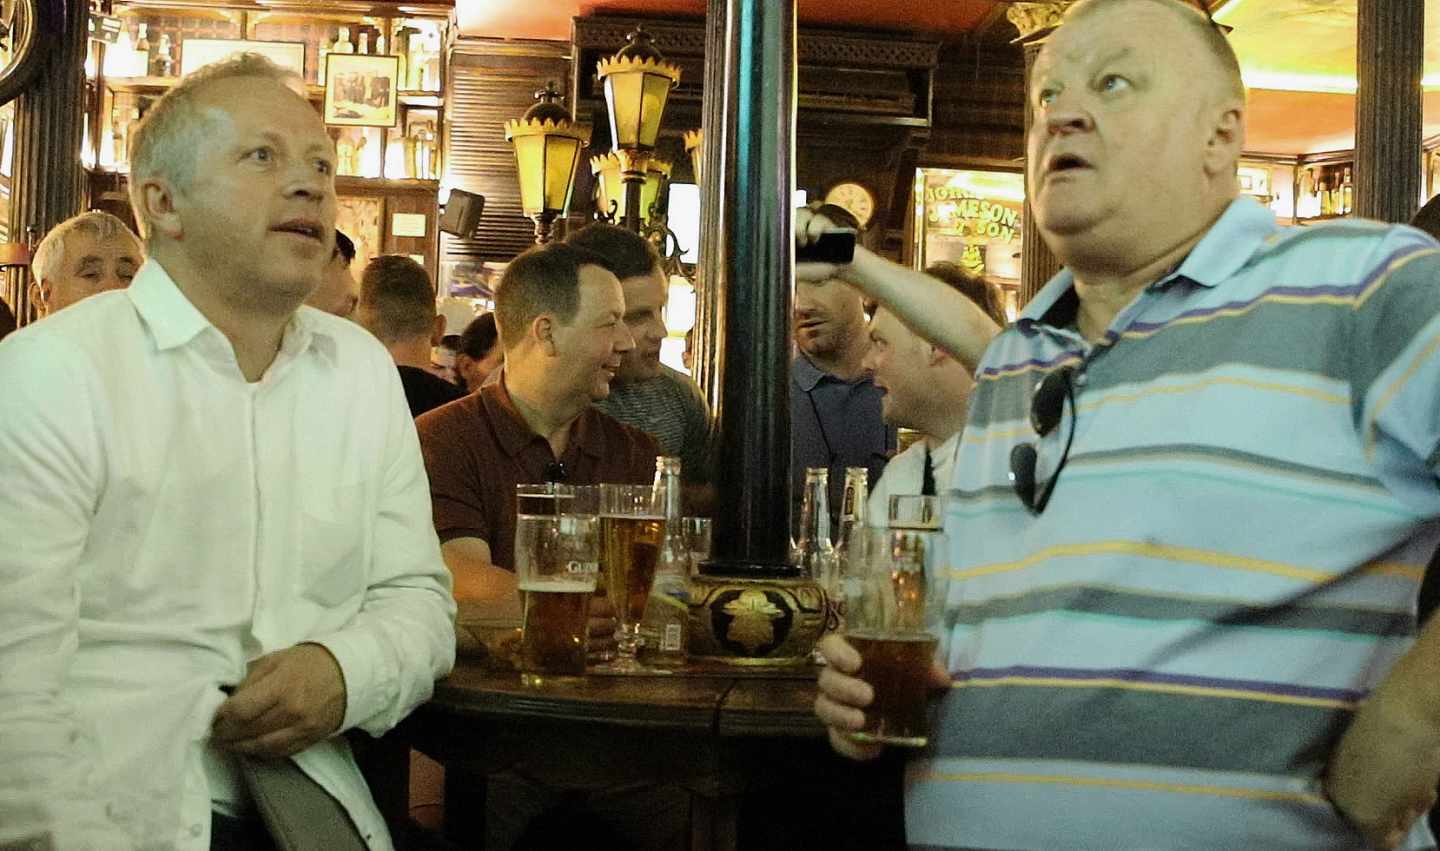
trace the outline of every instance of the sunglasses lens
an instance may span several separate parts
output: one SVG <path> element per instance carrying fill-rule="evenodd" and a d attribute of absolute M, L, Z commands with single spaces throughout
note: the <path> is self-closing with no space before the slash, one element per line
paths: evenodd
<path fill-rule="evenodd" d="M 1010 457 L 1010 478 L 1017 496 L 1028 509 L 1034 510 L 1036 489 L 1035 474 L 1038 457 L 1035 448 L 1032 444 L 1020 444 L 1013 447 Z"/>
<path fill-rule="evenodd" d="M 1038 436 L 1044 437 L 1056 428 L 1062 417 L 1064 400 L 1069 379 L 1070 367 L 1049 373 L 1037 386 L 1032 400 L 1031 415 L 1031 424 Z"/>

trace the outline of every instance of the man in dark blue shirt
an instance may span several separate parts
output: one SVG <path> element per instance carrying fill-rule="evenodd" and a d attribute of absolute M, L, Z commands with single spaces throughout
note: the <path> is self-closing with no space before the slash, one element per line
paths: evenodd
<path fill-rule="evenodd" d="M 884 424 L 881 413 L 882 393 L 861 364 L 869 345 L 861 293 L 842 281 L 798 282 L 795 286 L 794 334 L 798 354 L 792 363 L 790 397 L 792 446 L 791 465 L 793 497 L 798 500 L 802 494 L 804 474 L 807 467 L 828 467 L 830 471 L 830 506 L 833 513 L 839 510 L 846 466 L 864 466 L 870 471 L 870 483 L 874 484 L 896 446 L 896 431 Z M 818 212 L 841 227 L 859 228 L 854 216 L 836 205 L 823 205 Z"/>

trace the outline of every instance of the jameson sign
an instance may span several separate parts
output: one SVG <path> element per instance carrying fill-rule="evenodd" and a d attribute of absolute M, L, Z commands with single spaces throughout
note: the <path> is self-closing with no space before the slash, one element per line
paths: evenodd
<path fill-rule="evenodd" d="M 958 236 L 1005 242 L 1019 240 L 1020 210 L 1018 204 L 980 198 L 954 187 L 942 186 L 926 189 L 924 195 L 927 221 L 930 226 Z"/>

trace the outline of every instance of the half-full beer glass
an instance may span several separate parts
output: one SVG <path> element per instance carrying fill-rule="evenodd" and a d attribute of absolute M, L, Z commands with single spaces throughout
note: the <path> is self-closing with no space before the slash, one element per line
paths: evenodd
<path fill-rule="evenodd" d="M 852 594 L 847 594 L 845 637 L 863 657 L 858 675 L 872 686 L 875 700 L 865 711 L 866 727 L 850 736 L 857 741 L 909 747 L 924 747 L 928 742 L 928 672 L 936 655 L 947 585 L 944 569 L 946 558 L 945 538 L 938 528 L 939 511 L 924 516 L 917 506 L 914 525 L 884 529 L 879 546 L 871 546 L 866 563 L 856 566 L 859 575 L 847 577 Z"/>
<path fill-rule="evenodd" d="M 613 608 L 619 623 L 618 655 L 610 670 L 644 670 L 635 660 L 639 642 L 639 629 L 653 581 L 664 529 L 663 505 L 658 504 L 656 489 L 650 485 L 603 484 L 600 489 L 600 534 L 601 538 L 600 583 Z"/>
<path fill-rule="evenodd" d="M 523 682 L 534 684 L 548 675 L 579 675 L 584 673 L 588 638 L 589 603 L 596 585 L 598 554 L 598 519 L 592 515 L 540 514 L 517 514 L 516 570 L 524 611 L 520 661 Z"/>

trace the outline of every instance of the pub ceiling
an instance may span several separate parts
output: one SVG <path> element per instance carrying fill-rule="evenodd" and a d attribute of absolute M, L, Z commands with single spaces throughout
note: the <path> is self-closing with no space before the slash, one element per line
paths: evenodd
<path fill-rule="evenodd" d="M 1356 0 L 1218 0 L 1214 16 L 1229 28 L 1250 91 L 1249 150 L 1290 155 L 1353 148 L 1356 23 Z M 899 31 L 952 40 L 968 37 L 987 41 L 1012 39 L 1016 32 L 1004 16 L 1009 3 L 992 0 L 796 0 L 799 19 L 806 24 Z M 635 14 L 694 17 L 704 15 L 705 0 L 455 0 L 461 31 L 476 36 L 569 40 L 572 17 L 594 14 Z M 1426 0 L 1425 137 L 1440 135 L 1440 0 Z"/>

